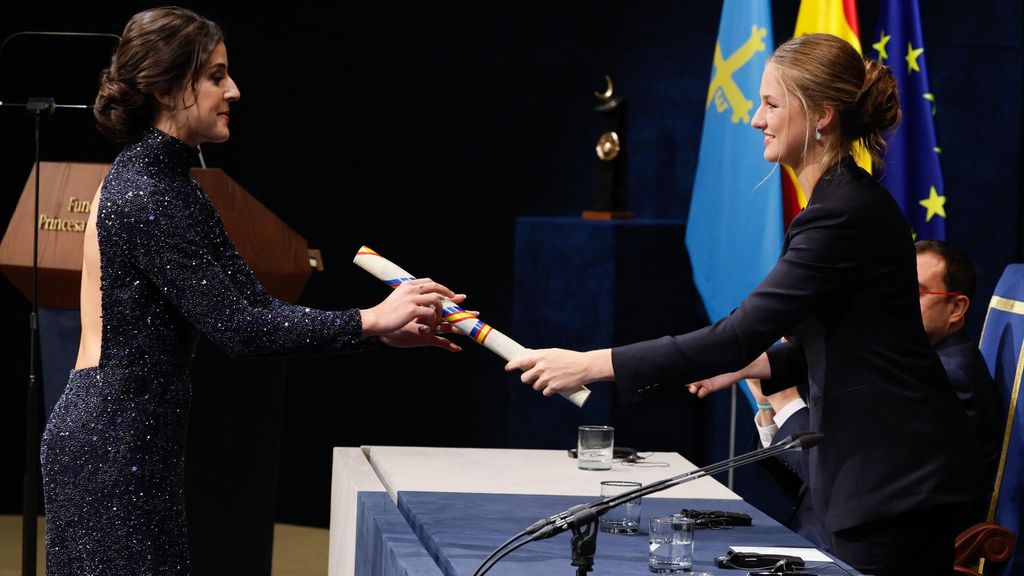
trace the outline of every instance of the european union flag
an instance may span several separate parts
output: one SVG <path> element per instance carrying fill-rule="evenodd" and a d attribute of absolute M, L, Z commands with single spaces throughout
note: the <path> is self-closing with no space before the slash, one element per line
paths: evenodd
<path fill-rule="evenodd" d="M 761 76 L 774 46 L 769 1 L 724 0 L 707 97 L 701 144 L 686 232 L 686 244 L 689 251 L 695 282 L 712 322 L 728 315 L 771 269 L 778 258 L 782 244 L 782 217 L 781 186 L 778 171 L 772 173 L 773 166 L 764 160 L 761 134 L 749 125 L 758 105 Z"/>
<path fill-rule="evenodd" d="M 899 86 L 903 122 L 889 142 L 886 158 L 886 166 L 881 182 L 892 194 L 900 205 L 918 239 L 945 240 L 946 201 L 939 159 L 940 149 L 937 143 L 933 119 L 937 109 L 934 95 L 930 91 L 927 77 L 926 56 L 917 0 L 886 0 L 882 5 L 879 20 L 879 29 L 872 47 L 878 60 L 891 68 Z"/>

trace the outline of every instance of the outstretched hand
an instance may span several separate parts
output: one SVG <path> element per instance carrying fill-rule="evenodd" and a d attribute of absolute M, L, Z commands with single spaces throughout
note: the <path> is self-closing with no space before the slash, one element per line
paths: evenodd
<path fill-rule="evenodd" d="M 508 363 L 505 367 L 505 371 L 522 370 L 521 380 L 546 396 L 561 392 L 574 392 L 590 382 L 614 378 L 610 351 L 606 349 L 587 352 L 582 352 L 553 348 L 541 350 L 530 350 L 524 355 Z"/>

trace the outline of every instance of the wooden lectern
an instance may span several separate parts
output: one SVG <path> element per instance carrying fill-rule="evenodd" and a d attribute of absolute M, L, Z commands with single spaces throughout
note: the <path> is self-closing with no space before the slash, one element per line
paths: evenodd
<path fill-rule="evenodd" d="M 95 192 L 109 168 L 108 164 L 61 162 L 41 162 L 39 225 L 39 307 L 79 309 L 83 233 Z M 309 250 L 306 241 L 220 169 L 192 169 L 192 175 L 200 184 L 221 216 L 228 234 L 244 259 L 270 293 L 281 300 L 295 303 L 308 281 L 312 267 L 319 267 L 319 252 Z M 0 246 L 0 269 L 27 298 L 31 298 L 33 211 L 35 169 L 29 177 Z"/>
<path fill-rule="evenodd" d="M 271 572 L 284 375 L 284 360 L 234 360 L 203 339 L 196 353 L 192 366 L 193 397 L 186 453 L 186 502 L 194 575 L 239 573 L 269 576 Z M 67 382 L 68 371 L 74 366 L 80 333 L 80 289 L 84 231 L 96 189 L 111 166 L 107 164 L 60 162 L 41 162 L 39 217 L 34 219 L 35 173 L 34 166 L 0 245 L 0 269 L 27 298 L 31 299 L 33 227 L 39 226 L 39 255 L 38 296 L 43 384 L 47 417 Z M 192 176 L 199 182 L 223 220 L 226 231 L 249 266 L 271 295 L 285 301 L 296 302 L 314 269 L 323 270 L 318 250 L 309 250 L 306 241 L 220 169 L 192 169 Z"/>

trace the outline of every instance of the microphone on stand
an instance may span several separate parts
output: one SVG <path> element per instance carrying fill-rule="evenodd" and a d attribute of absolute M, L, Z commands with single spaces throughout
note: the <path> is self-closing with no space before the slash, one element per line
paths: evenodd
<path fill-rule="evenodd" d="M 722 472 L 792 450 L 806 450 L 816 445 L 824 439 L 823 435 L 804 430 L 787 436 L 778 443 L 767 448 L 759 449 L 733 458 L 643 486 L 612 496 L 604 497 L 585 504 L 579 504 L 557 514 L 539 520 L 494 550 L 479 566 L 473 576 L 482 576 L 504 557 L 516 549 L 530 542 L 549 538 L 571 529 L 577 537 L 573 539 L 573 565 L 577 565 L 580 574 L 589 572 L 596 545 L 596 532 L 583 534 L 585 540 L 580 540 L 580 528 L 595 523 L 602 516 L 616 506 L 677 485 Z M 576 547 L 586 547 L 582 554 Z M 517 543 L 524 536 L 531 537 Z"/>
<path fill-rule="evenodd" d="M 42 393 L 38 376 L 39 360 L 37 349 L 39 345 L 38 299 L 39 244 L 40 151 L 41 134 L 40 123 L 43 114 L 53 114 L 57 108 L 81 109 L 86 110 L 93 108 L 88 104 L 57 104 L 53 97 L 31 97 L 22 102 L 11 102 L 0 99 L 0 108 L 6 107 L 23 108 L 34 116 L 34 215 L 31 293 L 31 308 L 29 320 L 29 373 L 26 402 L 25 470 L 23 480 L 22 539 L 22 576 L 34 576 L 36 572 L 37 519 L 39 508 L 39 494 L 41 490 L 39 416 Z M 58 37 L 114 39 L 120 42 L 120 37 L 113 34 L 73 32 L 25 31 L 8 35 L 0 44 L 0 63 L 5 48 L 12 39 L 24 37 Z M 0 83 L 2 89 L 7 90 L 6 84 Z"/>

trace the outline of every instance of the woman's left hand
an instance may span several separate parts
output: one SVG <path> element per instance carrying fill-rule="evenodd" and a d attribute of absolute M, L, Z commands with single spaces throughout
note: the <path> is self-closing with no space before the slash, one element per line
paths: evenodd
<path fill-rule="evenodd" d="M 687 387 L 690 393 L 695 394 L 700 398 L 704 398 L 714 392 L 730 387 L 743 378 L 740 372 L 733 372 L 715 376 L 707 379 L 688 384 Z"/>
<path fill-rule="evenodd" d="M 451 352 L 461 352 L 462 348 L 446 338 L 439 336 L 455 331 L 450 323 L 441 321 L 442 313 L 438 305 L 433 321 L 427 324 L 414 320 L 394 332 L 380 336 L 379 340 L 389 346 L 399 348 L 422 347 L 426 346 L 443 348 Z M 450 300 L 458 305 L 465 300 L 465 295 L 457 295 Z M 475 316 L 479 314 L 474 311 L 470 311 Z"/>
<path fill-rule="evenodd" d="M 379 337 L 380 341 L 389 346 L 399 348 L 405 348 L 429 346 L 442 348 L 452 352 L 459 352 L 463 349 L 453 342 L 439 335 L 447 324 L 439 324 L 433 327 L 413 321 L 397 331 Z"/>
<path fill-rule="evenodd" d="M 519 369 L 524 371 L 520 379 L 547 397 L 562 391 L 572 392 L 591 382 L 613 378 L 610 350 L 606 349 L 587 352 L 579 352 L 555 348 L 540 350 L 531 350 L 521 357 L 510 362 L 505 366 L 506 372 Z"/>

